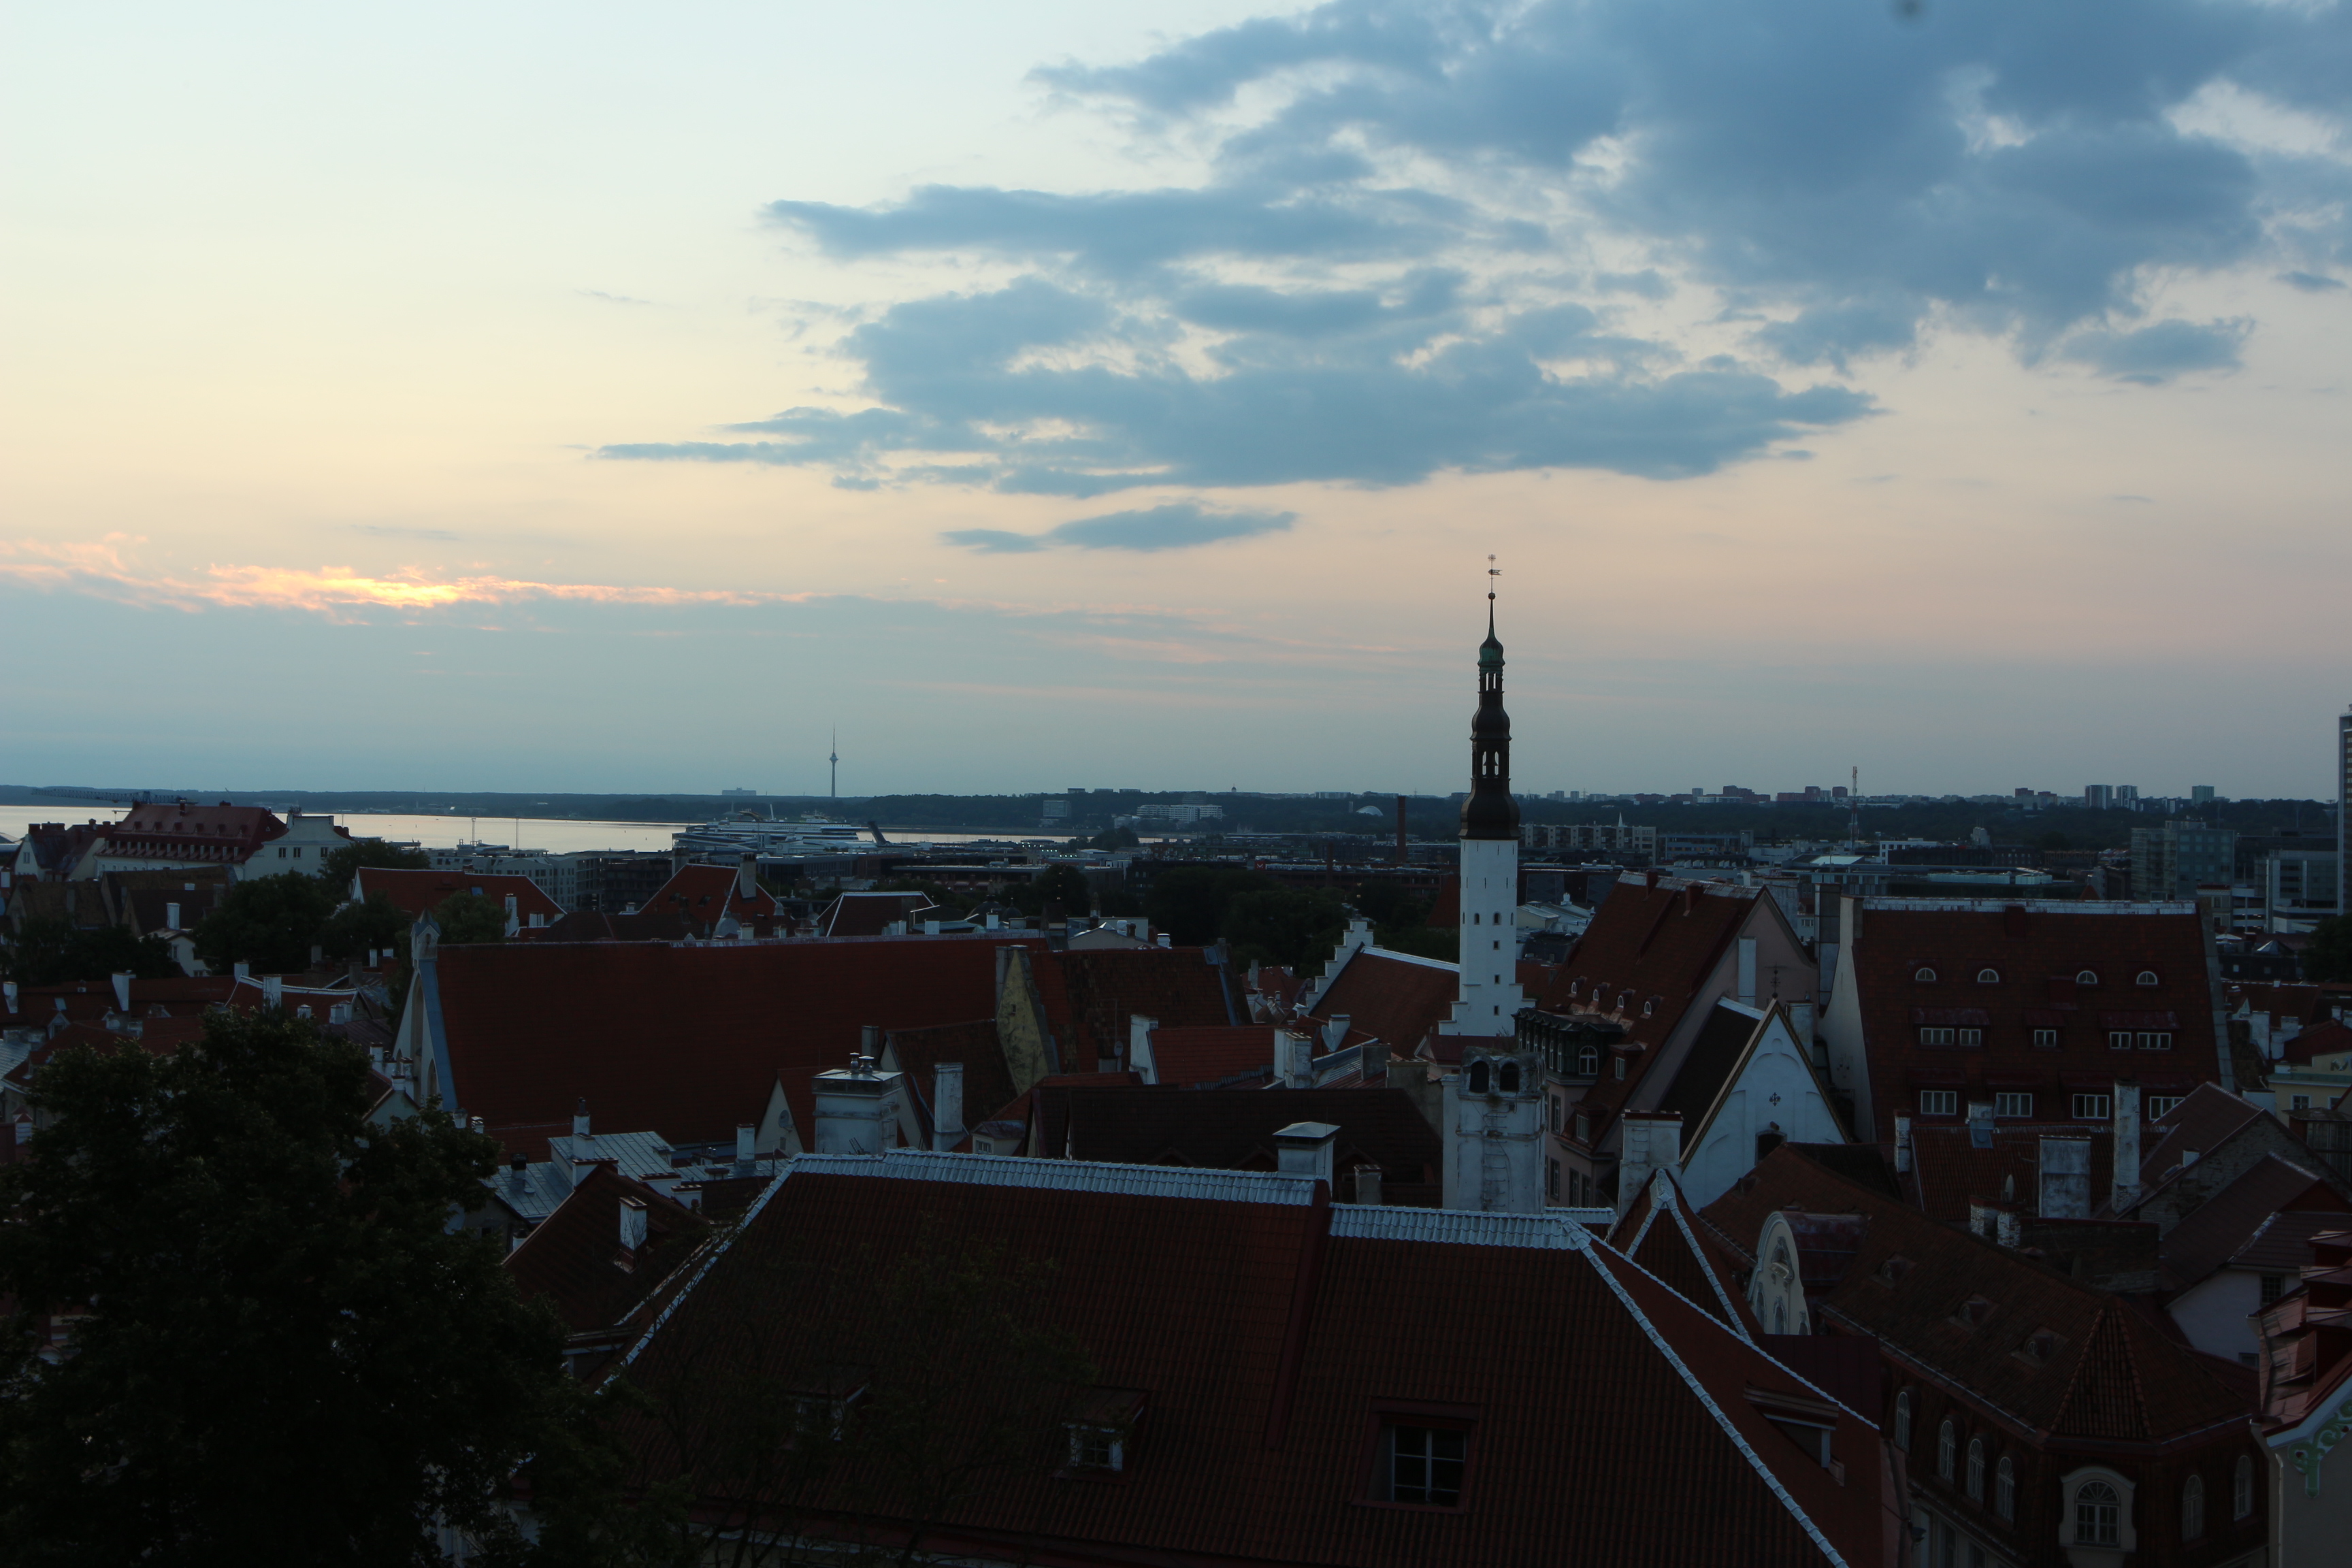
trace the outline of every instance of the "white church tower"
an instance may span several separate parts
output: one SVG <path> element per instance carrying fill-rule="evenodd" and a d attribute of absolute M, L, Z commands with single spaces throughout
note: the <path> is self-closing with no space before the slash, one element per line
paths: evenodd
<path fill-rule="evenodd" d="M 1490 565 L 1489 632 L 1479 651 L 1479 703 L 1473 723 L 1473 787 L 1461 811 L 1459 883 L 1459 973 L 1456 1001 L 1441 1034 L 1487 1037 L 1517 1036 L 1516 1016 L 1527 1005 L 1517 981 L 1519 811 L 1509 787 L 1509 721 L 1501 700 L 1505 649 L 1495 634 L 1493 570 Z"/>

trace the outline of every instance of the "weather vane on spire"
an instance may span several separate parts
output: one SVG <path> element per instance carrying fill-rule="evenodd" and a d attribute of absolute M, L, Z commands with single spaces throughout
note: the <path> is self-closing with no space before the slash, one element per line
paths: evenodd
<path fill-rule="evenodd" d="M 1499 578 L 1500 569 L 1495 564 L 1496 557 L 1490 553 L 1488 557 L 1489 566 L 1487 574 L 1490 579 L 1488 598 L 1492 601 L 1496 597 L 1494 579 Z"/>

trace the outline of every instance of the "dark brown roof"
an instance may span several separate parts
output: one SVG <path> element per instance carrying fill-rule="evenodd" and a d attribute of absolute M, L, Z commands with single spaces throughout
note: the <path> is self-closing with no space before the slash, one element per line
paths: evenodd
<path fill-rule="evenodd" d="M 731 917 L 741 926 L 757 929 L 764 935 L 783 914 L 782 905 L 755 881 L 749 895 L 739 892 L 739 872 L 735 867 L 696 864 L 680 867 L 668 880 L 642 904 L 640 913 L 682 916 L 698 934 L 706 933 L 723 918 Z"/>
<path fill-rule="evenodd" d="M 564 913 L 561 906 L 526 876 L 453 870 L 369 868 L 361 868 L 356 875 L 362 899 L 381 892 L 414 921 L 458 894 L 476 894 L 502 908 L 507 898 L 515 898 L 518 915 L 526 927 L 534 913 L 551 922 Z"/>
<path fill-rule="evenodd" d="M 2343 1212 L 2342 1201 L 2317 1172 L 2317 1160 L 2306 1170 L 2270 1153 L 2181 1219 L 2163 1238 L 2159 1249 L 2163 1288 L 2171 1292 L 2188 1289 L 2226 1266 L 2263 1267 L 2247 1257 L 2270 1251 L 2256 1245 L 2272 1229 L 2278 1231 L 2272 1246 L 2291 1250 L 2294 1261 L 2276 1271 L 2293 1273 L 2305 1261 L 2301 1244 L 2313 1233 L 2352 1226 L 2352 1215 Z M 2295 1222 L 2273 1228 L 2283 1210 L 2302 1210 Z"/>
<path fill-rule="evenodd" d="M 665 1194 L 617 1173 L 609 1163 L 593 1164 L 566 1197 L 505 1259 L 505 1267 L 526 1299 L 545 1297 L 575 1334 L 617 1325 L 688 1256 L 709 1228 L 701 1217 Z M 646 1216 L 646 1243 L 633 1252 L 621 1247 L 620 1214 L 625 1200 L 643 1205 Z"/>
<path fill-rule="evenodd" d="M 1041 1086 L 1035 1098 L 1047 1125 L 1062 1129 L 1065 1140 L 1040 1148 L 1040 1153 L 1087 1161 L 1240 1170 L 1275 1170 L 1278 1164 L 1274 1132 L 1297 1121 L 1327 1122 L 1341 1129 L 1334 1146 L 1335 1175 L 1366 1163 L 1381 1167 L 1385 1181 L 1420 1184 L 1439 1180 L 1443 1150 L 1436 1133 L 1403 1090 L 1354 1089 L 1050 1089 Z"/>
<path fill-rule="evenodd" d="M 1656 1109 L 1663 1112 L 1678 1112 L 1684 1117 L 1684 1137 L 1695 1144 L 1700 1118 L 1711 1108 L 1763 1022 L 1735 1004 L 1718 1001 L 1709 1013 Z"/>
<path fill-rule="evenodd" d="M 1050 961 L 1060 970 L 1073 1020 L 1073 1039 L 1064 1047 L 1065 1070 L 1089 1070 L 1097 1065 L 1122 1061 L 1126 1054 L 1131 1017 L 1140 1014 L 1165 1026 L 1229 1026 L 1248 1021 L 1237 1009 L 1238 996 L 1228 997 L 1222 980 L 1227 970 L 1210 962 L 1210 951 L 1200 948 L 1149 948 L 1059 952 Z"/>
<path fill-rule="evenodd" d="M 944 1062 L 963 1066 L 962 1120 L 967 1130 L 1013 1098 L 1016 1091 L 1003 1055 L 995 1019 L 992 1017 L 970 1022 L 888 1031 L 884 1039 L 883 1060 L 907 1075 L 919 1123 L 927 1134 L 936 1130 L 935 1070 Z"/>
<path fill-rule="evenodd" d="M 2031 1213 L 2038 1211 L 2042 1145 L 2046 1141 L 2058 1140 L 2089 1143 L 2090 1210 L 2097 1213 L 2108 1200 L 2113 1180 L 2112 1124 L 1994 1122 L 1987 1147 L 1978 1147 L 1971 1129 L 1963 1124 L 1914 1122 L 1913 1200 L 1931 1217 L 1956 1224 L 1969 1220 L 1970 1199 L 2000 1201 L 2007 1194 Z"/>
<path fill-rule="evenodd" d="M 2312 1025 L 2299 1032 L 2284 1046 L 2282 1055 L 2286 1061 L 2306 1066 L 2316 1058 L 2352 1051 L 2352 1028 L 2338 1020 L 2331 1018 Z"/>
<path fill-rule="evenodd" d="M 1275 1026 L 1268 1025 L 1160 1027 L 1151 1033 L 1150 1046 L 1160 1085 L 1199 1089 L 1225 1084 L 1251 1076 L 1270 1077 L 1273 1069 Z"/>
<path fill-rule="evenodd" d="M 1459 987 L 1456 966 L 1373 949 L 1354 951 L 1327 990 L 1316 1001 L 1310 1016 L 1323 1021 L 1348 1015 L 1352 1026 L 1386 1043 L 1394 1056 L 1411 1057 L 1450 1012 Z"/>

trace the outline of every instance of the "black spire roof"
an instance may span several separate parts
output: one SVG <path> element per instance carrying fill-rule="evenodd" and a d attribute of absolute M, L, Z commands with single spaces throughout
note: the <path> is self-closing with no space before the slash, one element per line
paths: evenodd
<path fill-rule="evenodd" d="M 1503 647 L 1495 631 L 1495 594 L 1489 589 L 1489 631 L 1479 650 L 1479 704 L 1473 721 L 1473 788 L 1462 809 L 1461 837 L 1467 839 L 1517 839 L 1520 818 L 1519 809 L 1509 790 L 1509 721 L 1502 701 Z"/>

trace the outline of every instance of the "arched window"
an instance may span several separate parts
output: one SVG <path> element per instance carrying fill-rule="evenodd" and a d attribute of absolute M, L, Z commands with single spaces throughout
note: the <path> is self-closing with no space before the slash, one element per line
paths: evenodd
<path fill-rule="evenodd" d="M 1517 1094 L 1520 1088 L 1520 1069 L 1517 1062 L 1506 1062 L 1499 1068 L 1499 1084 L 1501 1092 L 1507 1094 Z"/>
<path fill-rule="evenodd" d="M 1474 1062 L 1471 1066 L 1469 1076 L 1470 1092 L 1476 1095 L 1486 1095 L 1489 1089 L 1489 1070 L 1487 1062 L 1482 1059 Z"/>
<path fill-rule="evenodd" d="M 2086 969 L 2078 973 L 2075 978 L 2077 985 L 2095 987 L 2099 983 L 2095 972 Z"/>
<path fill-rule="evenodd" d="M 1644 1001 L 1642 1011 L 1642 1016 L 1648 1017 L 1654 1016 L 1655 1008 L 1655 999 L 1652 998 Z"/>
<path fill-rule="evenodd" d="M 1580 1076 L 1598 1077 L 1599 1053 L 1596 1047 L 1585 1046 L 1580 1049 L 1578 1056 L 1578 1071 Z"/>
<path fill-rule="evenodd" d="M 1898 1448 L 1908 1451 L 1911 1445 L 1913 1405 L 1912 1392 L 1907 1388 L 1898 1392 L 1894 1409 L 1893 1426 L 1894 1439 Z"/>
<path fill-rule="evenodd" d="M 1784 1335 L 1787 1331 L 1787 1311 L 1785 1300 L 1775 1301 L 1773 1311 L 1774 1322 L 1773 1333 Z"/>
<path fill-rule="evenodd" d="M 1938 1436 L 1937 1471 L 1940 1478 L 1948 1481 L 1954 1478 L 1957 1454 L 1957 1436 L 1954 1423 L 1948 1417 L 1941 1424 Z"/>
<path fill-rule="evenodd" d="M 2232 1498 L 2232 1520 L 2244 1520 L 2253 1511 L 2254 1468 L 2251 1457 L 2242 1455 L 2236 1464 L 2233 1475 Z"/>
<path fill-rule="evenodd" d="M 2005 1455 L 1997 1462 L 1995 1481 L 1995 1506 L 1997 1514 L 2004 1521 L 2013 1521 L 2015 1516 L 2015 1470 L 2012 1458 Z"/>
<path fill-rule="evenodd" d="M 1970 1500 L 1981 1503 L 1984 1494 L 1985 1468 L 1985 1455 L 1984 1443 L 1981 1437 L 1971 1438 L 1968 1449 L 1965 1490 Z"/>
<path fill-rule="evenodd" d="M 1935 983 L 1937 978 L 1937 973 L 1933 968 L 1923 966 L 1915 972 L 1915 982 L 1923 984 Z"/>
<path fill-rule="evenodd" d="M 2183 1541 L 2193 1541 L 2201 1537 L 2205 1531 L 2204 1510 L 2204 1491 L 2201 1476 L 2191 1475 L 2183 1485 L 2180 1499 L 2181 1531 Z"/>
<path fill-rule="evenodd" d="M 2000 973 L 1992 968 L 1985 968 L 1977 973 L 1976 982 L 1982 984 L 1996 984 L 2000 983 Z"/>
<path fill-rule="evenodd" d="M 2120 1499 L 2114 1486 L 2096 1480 L 2084 1483 L 2075 1493 L 2074 1543 L 2091 1546 L 2115 1546 L 2120 1544 Z"/>
<path fill-rule="evenodd" d="M 2160 984 L 2158 974 L 2153 970 L 2144 970 L 2136 976 L 2136 984 L 2140 986 L 2152 987 Z"/>

